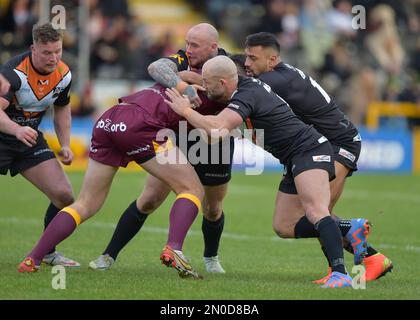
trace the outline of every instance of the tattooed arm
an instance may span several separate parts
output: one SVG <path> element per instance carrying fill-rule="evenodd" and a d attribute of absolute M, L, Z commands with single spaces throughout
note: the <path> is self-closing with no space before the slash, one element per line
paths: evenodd
<path fill-rule="evenodd" d="M 199 97 L 195 88 L 184 81 L 177 75 L 178 70 L 176 64 L 172 61 L 166 58 L 162 58 L 154 62 L 149 65 L 148 70 L 149 75 L 158 83 L 168 88 L 175 88 L 182 94 L 186 95 L 189 99 L 192 104 L 197 107 L 201 104 L 201 100 Z"/>
<path fill-rule="evenodd" d="M 179 70 L 178 75 L 181 79 L 182 80 L 190 84 L 193 84 L 202 85 L 202 78 L 201 74 L 198 73 L 193 71 L 189 71 L 185 70 L 186 71 L 180 71 Z"/>

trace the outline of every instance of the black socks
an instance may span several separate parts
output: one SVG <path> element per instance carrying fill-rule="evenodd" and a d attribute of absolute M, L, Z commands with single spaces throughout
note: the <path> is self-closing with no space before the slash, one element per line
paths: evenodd
<path fill-rule="evenodd" d="M 319 232 L 319 236 L 325 249 L 326 255 L 329 259 L 333 273 L 335 271 L 346 274 L 344 263 L 344 257 L 342 245 L 342 238 L 341 233 L 336 223 L 331 216 L 327 216 L 319 220 L 315 225 L 315 229 Z"/>
<path fill-rule="evenodd" d="M 205 247 L 204 252 L 204 257 L 210 257 L 217 256 L 221 235 L 223 231 L 224 225 L 224 215 L 223 211 L 221 217 L 216 221 L 209 221 L 203 216 L 202 226 L 202 230 L 204 238 L 204 243 Z"/>
<path fill-rule="evenodd" d="M 117 256 L 122 249 L 139 231 L 143 225 L 148 215 L 143 213 L 138 210 L 136 204 L 134 200 L 124 212 L 121 217 L 114 232 L 111 240 L 103 254 L 108 254 L 115 260 Z"/>

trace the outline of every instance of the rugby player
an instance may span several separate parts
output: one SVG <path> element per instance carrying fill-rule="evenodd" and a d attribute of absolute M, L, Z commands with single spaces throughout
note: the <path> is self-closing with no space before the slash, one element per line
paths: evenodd
<path fill-rule="evenodd" d="M 24 260 L 18 267 L 18 272 L 36 272 L 39 268 L 42 257 L 56 245 L 71 235 L 78 225 L 91 217 L 99 211 L 106 198 L 114 176 L 119 167 L 126 167 L 129 162 L 134 161 L 142 166 L 149 174 L 162 181 L 176 194 L 176 199 L 172 206 L 169 216 L 169 233 L 167 242 L 160 256 L 161 261 L 165 265 L 176 269 L 181 277 L 201 278 L 183 255 L 182 248 L 187 232 L 194 221 L 200 209 L 204 192 L 197 175 L 178 147 L 170 145 L 170 141 L 159 141 L 158 134 L 167 129 L 175 130 L 182 118 L 172 111 L 165 102 L 165 87 L 158 84 L 128 96 L 119 99 L 119 104 L 107 110 L 95 124 L 92 135 L 88 166 L 80 193 L 77 200 L 72 204 L 62 209 L 47 227 L 37 244 Z M 160 147 L 165 152 L 158 152 Z"/>
<path fill-rule="evenodd" d="M 223 137 L 249 119 L 248 123 L 255 129 L 264 131 L 264 141 L 260 141 L 263 147 L 277 158 L 287 167 L 291 169 L 292 185 L 296 188 L 306 216 L 315 227 L 324 246 L 332 266 L 332 274 L 322 288 L 337 288 L 348 287 L 352 286 L 352 280 L 345 268 L 341 234 L 340 230 L 329 213 L 330 191 L 329 181 L 335 178 L 333 150 L 327 139 L 311 126 L 304 123 L 293 113 L 287 103 L 274 93 L 269 86 L 254 78 L 245 78 L 238 75 L 236 66 L 232 60 L 225 56 L 218 56 L 211 59 L 204 64 L 202 72 L 203 84 L 209 98 L 227 104 L 226 108 L 216 116 L 204 116 L 195 111 L 187 98 L 182 96 L 176 89 L 167 89 L 166 93 L 171 100 L 167 102 L 173 110 L 187 119 L 189 123 L 198 128 L 204 129 L 208 135 Z M 276 198 L 275 215 L 279 209 L 279 197 Z"/>
<path fill-rule="evenodd" d="M 204 188 L 202 231 L 204 238 L 204 249 L 203 258 L 207 272 L 214 273 L 225 273 L 218 256 L 218 249 L 224 225 L 223 201 L 227 192 L 229 182 L 231 178 L 231 170 L 234 148 L 233 139 L 226 139 L 219 143 L 209 145 L 203 140 L 185 142 L 186 137 L 178 137 L 177 142 L 179 146 L 184 144 L 187 148 L 183 151 L 187 156 L 191 147 L 197 143 L 205 144 L 208 151 L 207 163 L 193 162 L 193 166 Z M 218 47 L 218 32 L 211 24 L 201 23 L 194 26 L 187 32 L 185 40 L 186 44 L 185 50 L 180 50 L 175 54 L 155 61 L 149 67 L 149 72 L 152 78 L 157 82 L 168 88 L 174 87 L 187 96 L 201 114 L 214 115 L 221 111 L 225 106 L 211 101 L 204 95 L 199 95 L 196 89 L 188 82 L 201 83 L 201 68 L 206 61 L 218 55 L 227 55 L 224 49 Z M 122 215 L 107 247 L 99 257 L 89 263 L 89 267 L 96 270 L 107 270 L 112 266 L 121 250 L 140 230 L 149 214 L 153 213 L 166 199 L 171 190 L 167 184 L 151 175 L 147 177 L 146 184 L 139 198 L 132 202 Z M 211 162 L 213 152 L 219 155 L 219 163 Z M 229 158 L 228 162 L 221 162 L 225 156 Z M 224 156 L 224 152 L 229 154 Z"/>
<path fill-rule="evenodd" d="M 261 32 L 247 36 L 245 47 L 246 60 L 244 65 L 248 76 L 256 77 L 270 86 L 274 92 L 284 99 L 296 115 L 306 123 L 314 126 L 316 130 L 325 136 L 332 145 L 334 152 L 334 161 L 336 178 L 330 182 L 331 196 L 329 207 L 331 213 L 342 193 L 346 178 L 351 176 L 357 169 L 357 162 L 361 149 L 361 138 L 357 129 L 341 110 L 335 102 L 317 82 L 299 69 L 282 61 L 280 54 L 280 46 L 275 36 L 271 33 Z M 306 216 L 293 183 L 291 168 L 287 168 L 279 188 L 276 214 L 273 221 L 273 228 L 281 238 L 305 238 L 318 237 L 318 233 Z M 393 268 L 392 262 L 384 255 L 378 252 L 371 246 L 363 247 L 369 232 L 369 224 L 367 219 L 342 219 L 334 216 L 344 238 L 351 246 L 346 246 L 354 255 L 354 263 L 359 264 L 363 262 L 366 268 L 366 281 L 374 280 L 384 275 Z M 331 265 L 329 261 L 329 271 L 327 276 L 315 282 L 320 283 L 325 283 L 331 273 Z"/>
<path fill-rule="evenodd" d="M 48 197 L 51 202 L 45 214 L 44 223 L 45 229 L 60 210 L 74 201 L 72 188 L 68 179 L 53 152 L 49 147 L 38 127 L 49 106 L 54 106 L 54 126 L 61 149 L 58 154 L 63 165 L 70 165 L 74 157 L 70 147 L 71 112 L 69 102 L 69 92 L 71 84 L 71 72 L 68 66 L 61 60 L 62 54 L 62 34 L 53 28 L 51 24 L 47 23 L 33 26 L 33 42 L 31 50 L 14 57 L 2 67 L 0 73 L 10 84 L 8 92 L 0 98 L 0 174 L 5 175 L 9 170 L 11 177 L 20 174 Z M 43 258 L 43 262 L 53 265 L 61 265 L 71 267 L 81 266 L 77 261 L 67 258 L 57 251 L 52 246 Z"/>

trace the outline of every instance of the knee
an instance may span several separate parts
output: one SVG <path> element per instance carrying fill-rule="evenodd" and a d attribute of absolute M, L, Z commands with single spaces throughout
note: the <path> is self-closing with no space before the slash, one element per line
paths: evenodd
<path fill-rule="evenodd" d="M 182 192 L 180 193 L 187 193 L 195 195 L 200 201 L 202 204 L 203 207 L 204 191 L 204 190 L 201 184 L 195 184 L 193 185 L 188 187 Z"/>
<path fill-rule="evenodd" d="M 279 223 L 275 224 L 273 224 L 273 228 L 275 233 L 281 238 L 287 239 L 288 238 L 293 238 L 295 237 L 294 230 L 294 226 L 287 225 Z"/>
<path fill-rule="evenodd" d="M 315 206 L 306 206 L 305 209 L 305 214 L 308 220 L 313 224 L 314 224 L 321 219 L 327 215 L 329 215 L 329 210 L 327 206 L 323 207 L 313 205 Z"/>
<path fill-rule="evenodd" d="M 222 201 L 208 202 L 205 199 L 203 202 L 203 214 L 207 220 L 214 221 L 216 221 L 221 217 L 222 213 L 222 207 L 223 203 Z"/>
<path fill-rule="evenodd" d="M 163 201 L 160 196 L 152 196 L 145 198 L 141 198 L 137 200 L 137 207 L 139 211 L 145 214 L 151 214 L 160 206 Z"/>
<path fill-rule="evenodd" d="M 70 186 L 68 187 L 62 188 L 58 188 L 55 192 L 54 196 L 51 200 L 56 207 L 60 209 L 70 205 L 75 201 L 71 187 Z"/>

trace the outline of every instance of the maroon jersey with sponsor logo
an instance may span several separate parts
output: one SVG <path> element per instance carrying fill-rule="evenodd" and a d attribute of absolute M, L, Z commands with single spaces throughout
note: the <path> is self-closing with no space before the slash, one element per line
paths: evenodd
<path fill-rule="evenodd" d="M 174 112 L 164 101 L 164 99 L 168 99 L 165 93 L 166 88 L 160 84 L 156 84 L 151 87 L 142 90 L 131 95 L 120 98 L 118 102 L 122 102 L 137 105 L 158 121 L 160 125 L 165 125 L 165 127 L 176 131 L 180 120 L 186 120 Z M 210 100 L 204 92 L 199 92 L 199 96 L 203 103 L 195 110 L 203 115 L 216 115 L 226 107 L 226 105 Z M 189 124 L 189 128 L 192 128 Z"/>
<path fill-rule="evenodd" d="M 166 88 L 160 84 L 156 84 L 151 87 L 146 88 L 128 96 L 122 97 L 119 100 L 120 103 L 134 104 L 140 107 L 145 112 L 150 116 L 148 120 L 154 121 L 160 126 L 165 127 L 169 129 L 176 130 L 178 126 L 179 121 L 183 119 L 183 118 L 174 112 L 163 100 L 168 98 L 165 93 Z"/>

